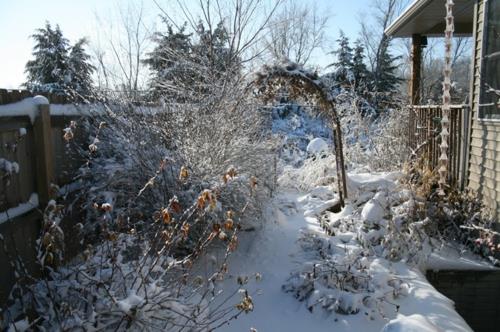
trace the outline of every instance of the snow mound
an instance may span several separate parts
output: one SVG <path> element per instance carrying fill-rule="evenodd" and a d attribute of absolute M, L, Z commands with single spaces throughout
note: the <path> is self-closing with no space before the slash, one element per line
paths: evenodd
<path fill-rule="evenodd" d="M 23 319 L 18 321 L 10 324 L 8 330 L 7 328 L 7 332 L 22 332 L 29 331 L 30 327 L 31 327 L 29 322 L 27 318 L 25 318 Z"/>
<path fill-rule="evenodd" d="M 355 197 L 359 194 L 364 192 L 375 191 L 382 189 L 389 191 L 393 190 L 397 185 L 396 181 L 402 176 L 402 172 L 382 172 L 377 174 L 363 173 L 355 174 L 349 173 L 347 177 L 347 181 L 348 191 L 351 197 Z"/>
<path fill-rule="evenodd" d="M 369 223 L 376 223 L 383 219 L 386 214 L 387 204 L 387 199 L 385 193 L 379 191 L 374 197 L 365 204 L 361 213 L 363 220 Z"/>
<path fill-rule="evenodd" d="M 331 154 L 327 154 L 327 156 L 323 158 L 309 158 L 305 160 L 302 167 L 298 168 L 290 166 L 285 166 L 282 173 L 278 179 L 278 184 L 283 188 L 291 188 L 303 191 L 310 191 L 318 186 L 333 185 L 335 192 L 336 178 L 336 169 L 335 156 Z"/>
<path fill-rule="evenodd" d="M 35 106 L 36 105 L 49 105 L 49 102 L 47 98 L 41 95 L 38 95 L 34 97 L 33 96 L 32 100 Z"/>
<path fill-rule="evenodd" d="M 310 154 L 318 155 L 329 150 L 328 144 L 327 143 L 324 139 L 320 138 L 315 138 L 311 140 L 307 146 L 306 151 Z"/>
<path fill-rule="evenodd" d="M 392 320 L 384 326 L 381 332 L 441 332 L 442 330 L 437 327 L 426 318 L 423 315 L 414 314 L 409 316 L 399 315 L 397 318 Z"/>
<path fill-rule="evenodd" d="M 144 298 L 143 298 L 139 296 L 134 292 L 130 292 L 127 298 L 117 302 L 119 308 L 125 313 L 129 314 L 131 311 L 131 309 L 135 308 L 140 305 L 144 302 Z"/>

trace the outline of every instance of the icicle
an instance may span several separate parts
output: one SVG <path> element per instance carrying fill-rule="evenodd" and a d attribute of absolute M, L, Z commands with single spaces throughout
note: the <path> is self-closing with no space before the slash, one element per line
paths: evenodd
<path fill-rule="evenodd" d="M 448 168 L 448 158 L 447 154 L 449 145 L 448 146 L 449 136 L 449 124 L 450 110 L 451 96 L 450 92 L 451 88 L 451 75 L 452 71 L 451 64 L 452 42 L 454 28 L 453 5 L 454 5 L 453 0 L 447 0 L 445 5 L 447 14 L 445 20 L 446 20 L 445 41 L 445 67 L 443 71 L 444 76 L 443 85 L 443 103 L 442 108 L 443 116 L 441 122 L 442 129 L 441 134 L 441 146 L 440 144 L 441 155 L 439 159 L 441 165 L 438 172 L 440 176 L 439 182 L 439 195 L 444 196 L 445 194 L 444 188 L 445 188 L 447 182 Z"/>

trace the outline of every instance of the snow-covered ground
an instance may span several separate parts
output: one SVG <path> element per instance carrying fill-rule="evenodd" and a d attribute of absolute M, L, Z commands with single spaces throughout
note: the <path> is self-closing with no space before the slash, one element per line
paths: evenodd
<path fill-rule="evenodd" d="M 275 197 L 269 205 L 266 225 L 255 234 L 247 234 L 241 241 L 239 249 L 230 259 L 229 268 L 229 277 L 224 281 L 223 290 L 228 293 L 241 287 L 249 290 L 255 305 L 253 312 L 244 315 L 221 329 L 225 331 L 249 331 L 252 327 L 259 331 L 388 331 L 471 331 L 464 320 L 455 312 L 453 302 L 435 290 L 427 281 L 420 271 L 403 263 L 392 263 L 385 259 L 369 255 L 366 262 L 367 274 L 374 281 L 387 283 L 392 276 L 404 281 L 404 289 L 398 297 L 388 296 L 391 304 L 385 303 L 380 307 L 381 312 L 375 312 L 359 302 L 359 313 L 347 315 L 314 307 L 310 311 L 311 298 L 299 302 L 291 293 L 285 292 L 283 286 L 289 283 L 296 273 L 311 264 L 314 253 L 304 245 L 304 238 L 311 237 L 318 238 L 340 248 L 339 252 L 345 252 L 345 255 L 360 249 L 354 243 L 352 234 L 347 233 L 330 236 L 326 235 L 320 224 L 317 212 L 328 207 L 325 203 L 334 196 L 328 193 L 325 187 L 319 187 L 308 193 L 290 192 L 283 192 Z M 350 178 L 364 184 L 364 188 L 378 186 L 382 183 L 394 184 L 394 173 L 369 177 L 367 174 Z M 257 273 L 261 275 L 261 279 L 242 286 L 237 283 L 239 277 L 252 279 Z M 388 285 L 380 285 L 380 289 L 384 289 Z"/>
<path fill-rule="evenodd" d="M 274 109 L 272 115 L 272 132 L 281 142 L 279 154 L 277 181 L 278 187 L 273 198 L 269 200 L 261 228 L 239 234 L 238 250 L 229 256 L 228 273 L 216 286 L 223 294 L 211 304 L 215 310 L 228 303 L 240 300 L 238 293 L 251 295 L 253 306 L 251 312 L 244 313 L 221 327 L 222 331 L 377 331 L 451 331 L 472 331 L 454 308 L 454 303 L 436 290 L 425 278 L 426 269 L 491 269 L 490 264 L 431 238 L 425 232 L 430 223 L 428 219 L 416 221 L 413 215 L 419 204 L 412 193 L 400 181 L 404 175 L 400 172 L 371 172 L 368 165 L 361 165 L 351 159 L 347 182 L 348 196 L 345 207 L 339 211 L 336 183 L 336 164 L 329 129 L 321 118 L 315 117 L 313 111 L 294 106 L 281 106 Z M 217 259 L 212 256 L 201 260 L 201 264 L 207 266 L 208 261 Z M 351 143 L 343 146 L 349 151 Z"/>
<path fill-rule="evenodd" d="M 222 327 L 222 331 L 328 331 L 472 331 L 455 310 L 453 302 L 438 292 L 426 279 L 422 271 L 449 267 L 474 268 L 478 269 L 489 268 L 490 264 L 479 262 L 474 256 L 466 257 L 450 248 L 431 250 L 424 240 L 421 256 L 425 258 L 410 262 L 405 250 L 394 245 L 385 245 L 384 239 L 392 226 L 390 220 L 396 219 L 412 204 L 411 193 L 397 183 L 403 174 L 397 172 L 387 173 L 354 172 L 348 175 L 348 199 L 344 208 L 338 213 L 328 210 L 338 204 L 335 185 L 335 163 L 328 129 L 321 120 L 298 107 L 285 107 L 273 113 L 273 133 L 283 139 L 279 166 L 278 191 L 268 205 L 263 228 L 241 235 L 239 249 L 230 257 L 228 274 L 221 287 L 226 296 L 240 289 L 247 290 L 253 300 L 254 308 L 252 312 L 244 314 Z"/>

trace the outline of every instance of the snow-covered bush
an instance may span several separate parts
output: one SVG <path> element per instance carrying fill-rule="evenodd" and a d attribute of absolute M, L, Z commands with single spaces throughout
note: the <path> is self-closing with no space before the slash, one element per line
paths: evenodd
<path fill-rule="evenodd" d="M 60 239 L 60 230 L 57 225 L 56 206 L 52 202 L 47 210 L 47 220 L 41 236 L 39 263 L 44 269 L 42 278 L 32 280 L 30 284 L 20 283 L 14 288 L 10 301 L 10 306 L 3 313 L 3 322 L 12 328 L 16 321 L 29 319 L 30 327 L 48 330 L 105 329 L 141 331 L 146 330 L 160 330 L 179 331 L 183 329 L 198 330 L 208 330 L 249 310 L 229 304 L 211 312 L 208 306 L 218 296 L 217 283 L 223 279 L 227 269 L 226 261 L 229 253 L 237 248 L 239 213 L 228 210 L 224 224 L 216 224 L 206 227 L 188 254 L 179 254 L 177 248 L 188 240 L 190 232 L 203 222 L 205 215 L 209 215 L 218 208 L 215 192 L 224 190 L 227 184 L 222 184 L 217 188 L 204 191 L 192 205 L 183 209 L 174 198 L 151 222 L 154 231 L 149 235 L 134 228 L 129 229 L 127 233 L 114 230 L 103 221 L 106 230 L 101 242 L 94 245 L 88 244 L 86 249 L 70 263 L 56 267 L 55 258 L 49 259 L 54 251 L 53 245 Z M 195 261 L 214 242 L 224 243 L 226 253 L 222 264 L 210 268 L 215 272 L 207 277 L 195 274 L 192 267 Z M 22 277 L 29 278 L 25 271 L 20 270 Z M 241 301 L 247 303 L 248 298 Z"/>
<path fill-rule="evenodd" d="M 238 230 L 257 226 L 262 206 L 273 188 L 275 176 L 273 156 L 275 145 L 271 139 L 267 116 L 258 109 L 252 97 L 247 95 L 239 85 L 227 82 L 224 92 L 213 89 L 211 96 L 201 96 L 198 104 L 165 104 L 157 108 L 138 107 L 122 101 L 80 107 L 90 116 L 71 122 L 61 134 L 68 142 L 68 148 L 77 150 L 87 159 L 76 179 L 79 189 L 73 193 L 71 209 L 85 210 L 85 221 L 76 225 L 78 239 L 65 239 L 80 242 L 83 251 L 66 263 L 62 254 L 65 245 L 58 245 L 64 237 L 59 228 L 59 214 L 62 210 L 54 204 L 50 211 L 51 221 L 41 231 L 39 260 L 43 277 L 34 279 L 24 271 L 19 272 L 20 279 L 31 279 L 33 284 L 18 283 L 12 295 L 9 308 L 2 314 L 5 327 L 27 317 L 30 325 L 47 330 L 70 329 L 195 330 L 210 330 L 253 309 L 250 296 L 244 295 L 237 307 L 229 298 L 216 310 L 209 310 L 209 305 L 219 294 L 217 284 L 227 272 L 226 257 L 238 247 Z M 206 254 L 210 245 L 225 251 L 223 261 L 208 267 L 209 275 L 197 275 L 192 268 L 199 257 Z M 83 133 L 89 136 L 87 144 L 74 140 Z"/>
<path fill-rule="evenodd" d="M 463 191 L 450 187 L 446 188 L 446 197 L 438 196 L 439 188 L 438 184 L 439 176 L 436 170 L 429 169 L 424 158 L 420 158 L 408 165 L 406 183 L 415 194 L 414 207 L 409 215 L 413 221 L 425 222 L 429 225 L 426 230 L 427 234 L 442 243 L 449 242 L 464 246 L 488 259 L 498 266 L 500 257 L 500 235 L 497 231 L 496 224 L 489 211 L 474 191 L 467 189 Z"/>
<path fill-rule="evenodd" d="M 409 152 L 407 135 L 408 111 L 404 109 L 390 109 L 377 113 L 374 107 L 365 99 L 352 89 L 341 89 L 336 92 L 336 105 L 340 115 L 344 141 L 346 164 L 348 168 L 368 167 L 371 171 L 387 171 L 400 169 L 408 158 Z"/>
<path fill-rule="evenodd" d="M 285 165 L 282 170 L 282 172 L 278 178 L 278 184 L 282 187 L 308 191 L 318 186 L 333 185 L 336 189 L 336 181 L 335 181 L 337 174 L 336 170 L 335 157 L 331 152 L 322 156 L 313 156 L 304 160 L 301 167 L 297 168 L 292 165 Z"/>
<path fill-rule="evenodd" d="M 307 308 L 312 312 L 316 308 L 321 308 L 330 313 L 334 312 L 345 315 L 355 314 L 362 312 L 372 320 L 377 315 L 385 316 L 386 307 L 394 299 L 408 294 L 409 286 L 392 272 L 387 261 L 374 258 L 369 251 L 361 248 L 348 249 L 339 245 L 336 241 L 307 232 L 300 237 L 300 242 L 304 250 L 312 255 L 310 262 L 302 267 L 299 271 L 293 273 L 289 279 L 283 286 L 284 291 L 293 293 L 299 301 L 306 301 Z M 399 309 L 397 305 L 393 305 L 395 310 Z"/>
<path fill-rule="evenodd" d="M 77 224 L 85 249 L 68 263 L 63 263 L 64 235 L 59 226 L 62 209 L 52 201 L 47 209 L 39 242 L 38 261 L 42 269 L 42 277 L 33 279 L 24 269 L 16 269 L 19 280 L 32 280 L 29 284 L 21 282 L 14 287 L 9 306 L 2 314 L 4 327 L 13 327 L 16 321 L 28 321 L 32 328 L 51 330 L 99 329 L 164 330 L 209 330 L 252 309 L 248 307 L 252 300 L 246 295 L 238 306 L 229 303 L 212 312 L 208 306 L 219 294 L 216 287 L 227 271 L 226 261 L 229 254 L 237 248 L 238 240 L 237 234 L 245 217 L 260 198 L 261 185 L 254 175 L 239 175 L 236 168 L 231 168 L 215 177 L 209 173 L 203 178 L 194 176 L 191 170 L 175 160 L 179 155 L 168 153 L 176 147 L 168 142 L 151 139 L 160 127 L 153 125 L 134 130 L 141 122 L 132 123 L 125 113 L 119 114 L 113 113 L 115 117 L 108 115 L 107 122 L 102 122 L 103 114 L 93 119 L 100 121 L 89 146 L 89 161 L 83 166 L 81 176 L 84 205 L 88 210 L 87 224 Z M 225 258 L 220 263 L 207 268 L 214 272 L 207 276 L 196 275 L 192 265 L 213 244 L 225 249 Z M 72 123 L 64 133 L 70 139 L 68 133 L 78 130 L 78 124 Z M 89 236 L 90 229 L 97 230 Z"/>

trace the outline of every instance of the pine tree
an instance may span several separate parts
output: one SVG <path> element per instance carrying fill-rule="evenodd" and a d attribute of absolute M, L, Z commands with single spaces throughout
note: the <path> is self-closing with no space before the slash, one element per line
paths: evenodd
<path fill-rule="evenodd" d="M 86 39 L 80 39 L 75 45 L 71 47 L 68 40 L 64 36 L 59 26 L 52 28 L 49 22 L 46 22 L 45 27 L 37 30 L 31 37 L 35 40 L 35 44 L 33 52 L 34 59 L 27 62 L 25 69 L 28 80 L 24 85 L 30 90 L 39 91 L 46 91 L 62 93 L 67 89 L 74 90 L 80 94 L 86 95 L 91 91 L 92 85 L 92 74 L 95 68 L 90 62 L 90 55 L 87 54 L 84 47 L 87 43 Z"/>
<path fill-rule="evenodd" d="M 401 80 L 395 73 L 397 68 L 396 61 L 401 57 L 395 57 L 390 54 L 389 47 L 390 41 L 386 36 L 382 42 L 381 42 L 376 60 L 376 66 L 374 72 L 371 73 L 371 80 L 370 85 L 371 95 L 370 100 L 377 110 L 378 108 L 377 114 L 388 108 L 393 106 L 395 101 L 394 96 L 397 91 L 397 87 Z"/>
<path fill-rule="evenodd" d="M 191 34 L 185 33 L 186 28 L 186 24 L 179 28 L 178 32 L 174 32 L 173 27 L 167 23 L 167 29 L 166 33 L 157 32 L 153 37 L 153 41 L 156 45 L 152 52 L 147 54 L 147 58 L 142 62 L 150 68 L 152 73 L 149 84 L 152 98 L 157 99 L 162 95 L 176 99 L 181 98 L 167 88 L 169 82 L 177 80 L 187 81 L 192 79 L 193 74 L 190 68 L 191 64 L 187 61 L 191 56 Z"/>
<path fill-rule="evenodd" d="M 230 50 L 228 47 L 229 36 L 222 22 L 219 22 L 213 31 L 206 30 L 202 22 L 199 22 L 197 32 L 198 40 L 199 38 L 198 44 L 193 46 L 193 50 L 200 58 L 205 66 L 218 76 L 220 76 L 225 73 L 233 73 L 236 69 L 233 67 L 240 67 L 237 60 L 235 64 L 231 58 Z"/>
<path fill-rule="evenodd" d="M 401 79 L 397 77 L 395 73 L 397 66 L 395 63 L 400 57 L 395 57 L 390 54 L 389 47 L 390 40 L 386 38 L 381 44 L 379 54 L 377 58 L 377 64 L 376 69 L 374 75 L 374 90 L 377 92 L 385 92 L 389 93 L 395 91 L 398 84 L 400 83 Z"/>
<path fill-rule="evenodd" d="M 364 47 L 361 40 L 358 39 L 355 44 L 352 62 L 352 67 L 351 69 L 353 73 L 355 81 L 355 87 L 358 92 L 360 92 L 367 88 L 369 72 L 365 63 L 365 56 L 364 51 L 365 53 Z"/>
<path fill-rule="evenodd" d="M 150 84 L 151 98 L 156 99 L 161 97 L 173 99 L 182 102 L 191 97 L 182 90 L 189 90 L 192 94 L 201 95 L 208 91 L 215 82 L 223 76 L 232 78 L 239 72 L 240 66 L 231 59 L 231 53 L 228 47 L 229 36 L 222 22 L 217 25 L 213 31 L 205 29 L 204 24 L 200 21 L 194 34 L 186 34 L 186 24 L 180 28 L 176 33 L 167 22 L 167 33 L 156 33 L 153 40 L 156 44 L 154 49 L 143 62 L 152 70 Z"/>
<path fill-rule="evenodd" d="M 339 39 L 337 39 L 338 49 L 332 52 L 337 57 L 337 61 L 329 65 L 336 68 L 336 80 L 340 83 L 350 83 L 354 78 L 351 70 L 353 66 L 353 51 L 349 43 L 349 39 L 341 29 Z"/>
<path fill-rule="evenodd" d="M 35 41 L 33 53 L 34 59 L 27 62 L 25 70 L 27 74 L 28 79 L 25 84 L 28 88 L 36 90 L 62 90 L 65 84 L 66 78 L 65 76 L 68 70 L 68 54 L 69 42 L 63 35 L 58 25 L 53 29 L 48 21 L 46 23 L 45 28 L 37 29 L 35 33 L 31 36 Z"/>
<path fill-rule="evenodd" d="M 68 87 L 69 87 L 82 95 L 88 95 L 92 89 L 92 75 L 96 68 L 90 63 L 91 56 L 86 52 L 85 47 L 88 43 L 87 39 L 81 38 L 71 47 L 71 51 L 69 57 L 69 64 L 68 68 L 69 78 L 69 82 L 67 82 Z"/>

